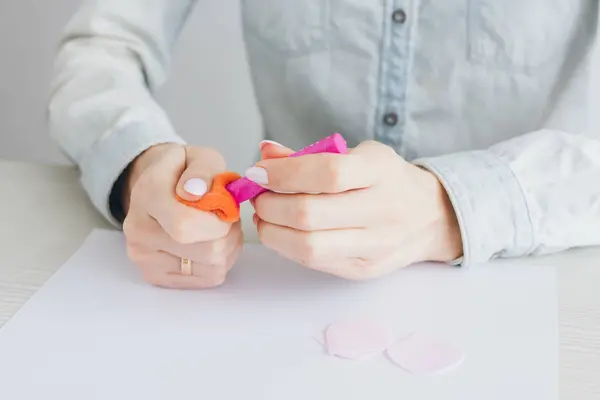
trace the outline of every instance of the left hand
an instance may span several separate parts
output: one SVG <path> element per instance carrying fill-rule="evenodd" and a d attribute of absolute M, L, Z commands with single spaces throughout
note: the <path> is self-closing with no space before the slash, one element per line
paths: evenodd
<path fill-rule="evenodd" d="M 379 277 L 407 265 L 423 261 L 449 262 L 462 254 L 462 241 L 456 217 L 445 190 L 433 174 L 403 160 L 392 148 L 373 141 L 366 141 L 345 154 L 317 154 L 287 159 L 292 150 L 268 143 L 262 146 L 263 160 L 247 172 L 247 177 L 273 191 L 264 193 L 254 200 L 255 214 L 254 219 L 261 242 L 278 253 L 307 267 L 348 279 L 357 280 Z"/>

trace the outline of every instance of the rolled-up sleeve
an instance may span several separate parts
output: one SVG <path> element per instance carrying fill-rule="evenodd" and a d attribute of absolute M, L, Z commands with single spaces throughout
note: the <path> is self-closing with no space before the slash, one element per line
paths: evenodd
<path fill-rule="evenodd" d="M 58 48 L 48 107 L 48 114 L 50 135 L 60 146 L 66 155 L 79 167 L 83 186 L 95 207 L 112 223 L 119 224 L 110 212 L 109 197 L 114 184 L 132 160 L 149 147 L 162 143 L 184 143 L 183 139 L 177 134 L 168 117 L 153 97 L 153 93 L 166 79 L 173 44 L 195 1 L 191 0 L 98 0 L 84 2 L 66 27 Z"/>
<path fill-rule="evenodd" d="M 512 256 L 519 256 L 527 253 L 533 245 L 533 234 L 527 204 L 522 190 L 518 181 L 509 167 L 490 151 L 474 151 L 420 160 L 416 162 L 434 173 L 438 178 L 446 190 L 456 213 L 463 241 L 463 265 L 481 262 L 503 255 Z"/>
<path fill-rule="evenodd" d="M 496 257 L 518 257 L 551 253 L 575 247 L 600 245 L 600 142 L 594 135 L 580 134 L 544 129 L 497 144 L 486 150 L 452 154 L 416 160 L 415 164 L 420 165 L 434 173 L 443 184 L 456 211 L 462 235 L 464 254 L 463 265 L 482 263 Z"/>

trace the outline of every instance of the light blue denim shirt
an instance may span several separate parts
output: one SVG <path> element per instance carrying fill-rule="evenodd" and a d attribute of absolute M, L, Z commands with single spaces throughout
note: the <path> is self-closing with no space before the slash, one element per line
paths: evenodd
<path fill-rule="evenodd" d="M 243 31 L 254 85 L 267 136 L 297 149 L 332 133 L 341 132 L 352 145 L 371 138 L 392 146 L 399 155 L 433 171 L 446 187 L 458 217 L 463 239 L 465 264 L 478 263 L 497 257 L 513 257 L 553 252 L 579 246 L 600 245 L 600 147 L 598 85 L 600 70 L 597 47 L 598 1 L 591 0 L 242 0 Z M 151 95 L 167 78 L 171 49 L 196 1 L 188 0 L 86 0 L 66 28 L 58 54 L 49 107 L 50 133 L 80 168 L 83 184 L 95 206 L 111 221 L 116 223 L 108 208 L 109 193 L 120 172 L 144 149 L 161 142 L 182 142 L 165 113 Z"/>

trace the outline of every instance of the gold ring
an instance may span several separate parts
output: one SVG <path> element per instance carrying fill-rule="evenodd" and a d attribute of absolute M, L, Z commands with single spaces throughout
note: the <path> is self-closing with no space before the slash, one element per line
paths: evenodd
<path fill-rule="evenodd" d="M 184 258 L 182 256 L 180 263 L 181 271 L 182 275 L 192 275 L 192 262 L 190 259 Z"/>

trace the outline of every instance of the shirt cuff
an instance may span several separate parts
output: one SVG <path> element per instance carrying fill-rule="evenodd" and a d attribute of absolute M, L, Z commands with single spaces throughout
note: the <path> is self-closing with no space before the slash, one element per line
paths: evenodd
<path fill-rule="evenodd" d="M 465 266 L 482 263 L 496 257 L 519 257 L 528 254 L 533 245 L 533 231 L 525 198 L 518 181 L 508 166 L 489 151 L 483 150 L 451 154 L 435 157 L 418 159 L 414 163 L 435 174 L 447 192 L 456 213 L 462 237 L 463 249 L 463 257 L 461 265 Z"/>
<path fill-rule="evenodd" d="M 112 214 L 110 208 L 110 195 L 114 185 L 121 174 L 136 157 L 151 146 L 164 143 L 174 143 L 185 144 L 184 140 L 172 131 L 170 127 L 153 121 L 132 123 L 108 135 L 93 147 L 92 151 L 80 161 L 81 181 L 83 186 L 95 208 L 112 224 L 116 227 L 120 227 L 121 223 Z"/>

